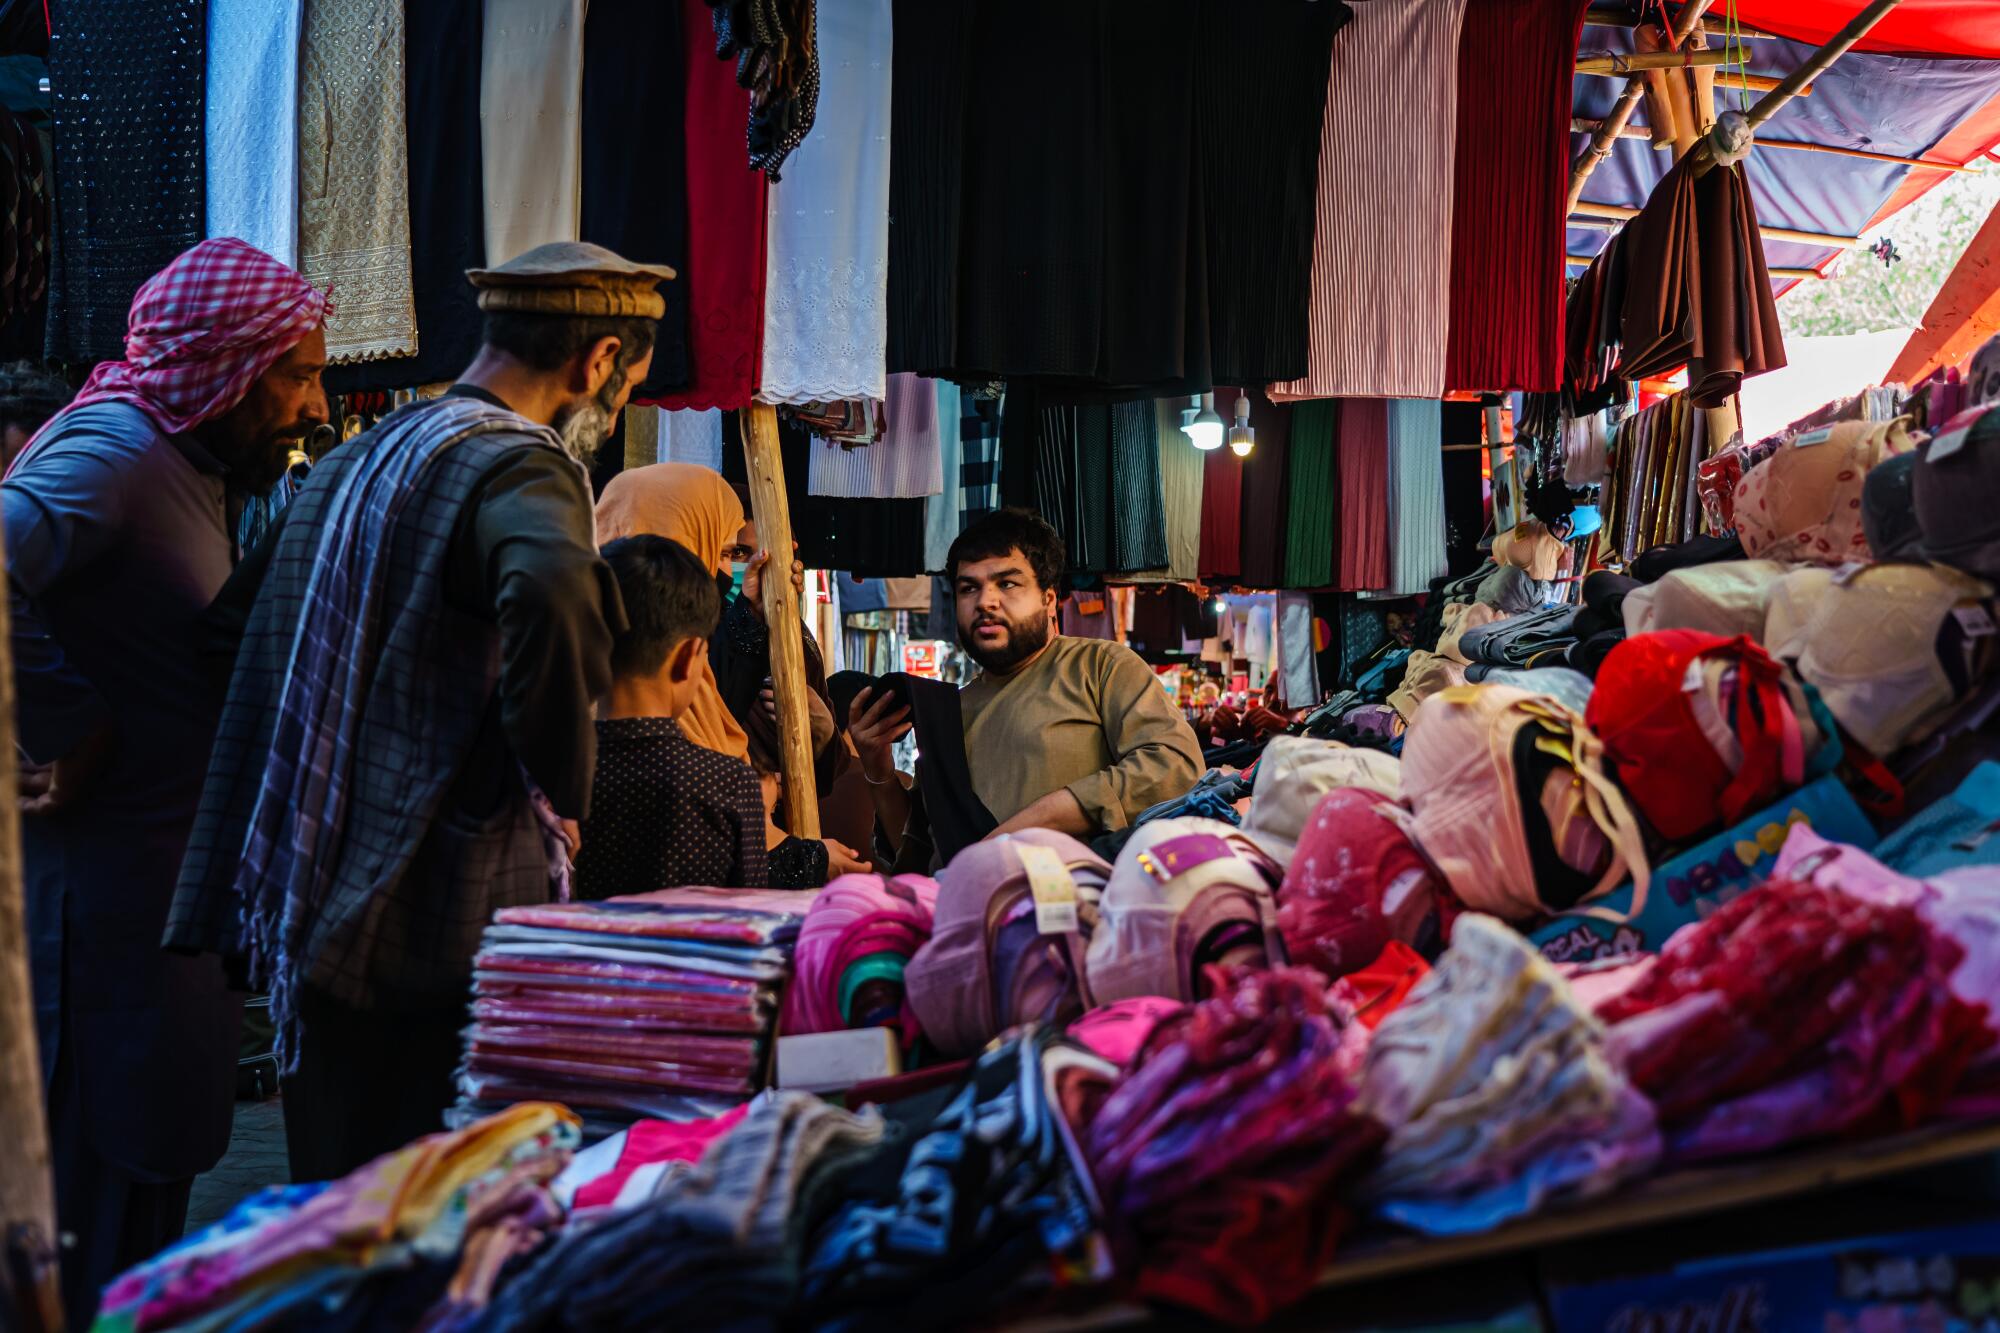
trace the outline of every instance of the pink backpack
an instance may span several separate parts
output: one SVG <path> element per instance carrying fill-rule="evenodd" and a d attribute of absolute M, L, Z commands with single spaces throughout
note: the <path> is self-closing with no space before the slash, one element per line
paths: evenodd
<path fill-rule="evenodd" d="M 1109 866 L 1079 841 L 1051 830 L 1034 829 L 987 839 L 964 848 L 940 874 L 934 933 L 905 970 L 908 1001 L 924 1034 L 940 1052 L 954 1056 L 974 1055 L 998 1034 L 1024 1022 L 1067 1023 L 1088 1007 L 1082 963 Z"/>

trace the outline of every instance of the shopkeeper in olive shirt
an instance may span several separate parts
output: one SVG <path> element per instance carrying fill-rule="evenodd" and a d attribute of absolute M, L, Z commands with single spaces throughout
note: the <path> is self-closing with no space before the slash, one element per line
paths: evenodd
<path fill-rule="evenodd" d="M 1064 556 L 1061 538 L 1039 515 L 1004 509 L 973 523 L 950 547 L 946 572 L 955 592 L 958 642 L 983 669 L 959 694 L 971 786 L 1004 833 L 1036 826 L 1086 837 L 1127 827 L 1145 808 L 1188 791 L 1202 770 L 1198 740 L 1144 662 L 1126 647 L 1108 641 L 1061 637 L 1053 625 Z M 911 723 L 892 695 L 872 698 L 864 691 L 849 709 L 850 731 L 875 803 L 878 822 L 903 865 L 906 837 L 924 837 L 921 804 L 896 776 L 891 749 Z"/>

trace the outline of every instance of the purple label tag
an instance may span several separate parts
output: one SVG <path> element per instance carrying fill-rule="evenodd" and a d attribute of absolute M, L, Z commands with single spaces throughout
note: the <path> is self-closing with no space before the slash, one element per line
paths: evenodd
<path fill-rule="evenodd" d="M 1216 834 L 1185 834 L 1160 843 L 1141 855 L 1139 861 L 1142 868 L 1157 881 L 1163 884 L 1200 865 L 1220 859 L 1233 857 L 1237 854 L 1225 839 Z"/>

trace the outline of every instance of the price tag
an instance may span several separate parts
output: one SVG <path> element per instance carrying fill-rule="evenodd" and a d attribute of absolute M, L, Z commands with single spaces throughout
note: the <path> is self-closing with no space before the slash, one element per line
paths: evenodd
<path fill-rule="evenodd" d="M 1953 614 L 1967 638 L 1976 638 L 1990 636 L 1996 633 L 1996 624 L 1990 611 L 1983 604 L 1976 603 L 1955 608 Z"/>
<path fill-rule="evenodd" d="M 1935 462 L 1958 453 L 1965 445 L 1971 433 L 1971 427 L 1948 431 L 1935 437 L 1931 442 L 1924 457 L 1926 461 Z"/>
<path fill-rule="evenodd" d="M 1801 434 L 1793 440 L 1793 448 L 1804 448 L 1818 445 L 1824 443 L 1832 437 L 1833 427 L 1823 427 Z"/>
<path fill-rule="evenodd" d="M 1162 841 L 1138 858 L 1139 866 L 1159 883 L 1166 884 L 1179 875 L 1199 865 L 1237 855 L 1229 843 L 1221 837 L 1213 834 L 1188 834 Z"/>
<path fill-rule="evenodd" d="M 1079 928 L 1076 882 L 1060 855 L 1052 849 L 1029 843 L 1016 843 L 1016 849 L 1028 878 L 1035 905 L 1038 933 L 1045 935 L 1074 934 Z"/>

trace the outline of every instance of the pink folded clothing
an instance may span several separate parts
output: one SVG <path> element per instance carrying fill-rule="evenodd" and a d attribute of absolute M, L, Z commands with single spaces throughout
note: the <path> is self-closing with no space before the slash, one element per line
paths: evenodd
<path fill-rule="evenodd" d="M 699 1160 L 709 1145 L 725 1134 L 748 1114 L 748 1103 L 715 1117 L 691 1122 L 640 1120 L 627 1130 L 614 1167 L 603 1175 L 588 1181 L 577 1189 L 572 1205 L 575 1210 L 610 1206 L 618 1202 L 622 1190 L 640 1169 L 665 1162 Z"/>
<path fill-rule="evenodd" d="M 1611 1027 L 1611 1042 L 1636 1085 L 1652 1097 L 1669 1129 L 1668 1152 L 1682 1158 L 1761 1149 L 1802 1138 L 1914 1125 L 1938 1113 L 1975 1057 L 1992 1043 L 1981 1007 L 1964 1003 L 1950 985 L 1964 951 L 1907 905 L 1872 902 L 1813 884 L 1776 877 L 1676 935 L 1634 984 L 1599 1004 L 1596 1015 Z"/>
<path fill-rule="evenodd" d="M 553 958 L 483 952 L 475 957 L 475 973 L 515 973 L 538 977 L 573 978 L 583 982 L 669 988 L 676 987 L 721 993 L 754 994 L 763 987 L 752 979 L 720 976 L 710 972 L 661 966 Z"/>
<path fill-rule="evenodd" d="M 783 920 L 760 920 L 756 915 L 701 912 L 671 913 L 618 906 L 616 900 L 601 902 L 575 902 L 505 908 L 495 914 L 495 924 L 590 932 L 647 939 L 680 940 L 761 945 L 769 942 L 784 924 Z"/>
<path fill-rule="evenodd" d="M 750 1076 L 719 1073 L 703 1068 L 662 1061 L 633 1060 L 615 1061 L 578 1056 L 567 1059 L 556 1055 L 489 1051 L 475 1037 L 464 1063 L 471 1073 L 547 1075 L 599 1084 L 650 1087 L 685 1091 L 746 1094 L 753 1090 Z"/>
<path fill-rule="evenodd" d="M 676 1007 L 657 1011 L 635 1012 L 620 1000 L 602 1005 L 561 1005 L 545 999 L 523 1001 L 495 998 L 475 999 L 472 1016 L 477 1024 L 502 1023 L 524 1023 L 535 1024 L 600 1022 L 628 1029 L 671 1032 L 760 1034 L 768 1028 L 768 1014 L 753 1009 Z"/>
<path fill-rule="evenodd" d="M 743 1038 L 616 1030 L 590 1026 L 480 1023 L 472 1042 L 473 1050 L 539 1052 L 560 1057 L 586 1057 L 614 1060 L 633 1058 L 746 1075 L 754 1070 L 760 1058 L 757 1042 Z"/>

